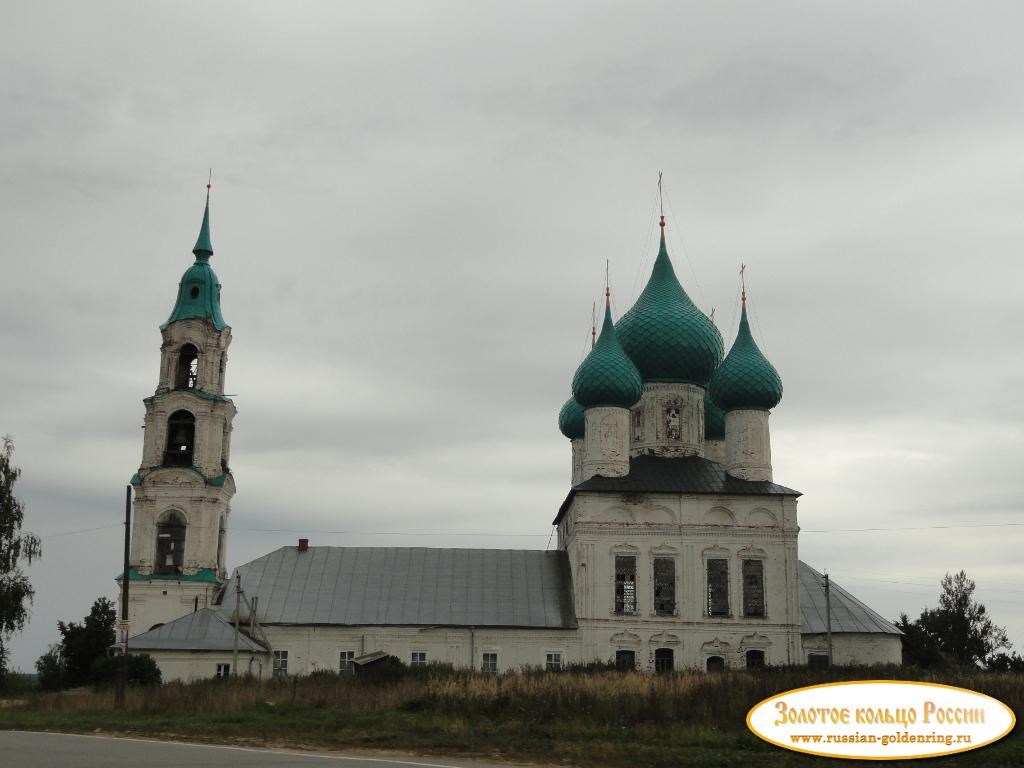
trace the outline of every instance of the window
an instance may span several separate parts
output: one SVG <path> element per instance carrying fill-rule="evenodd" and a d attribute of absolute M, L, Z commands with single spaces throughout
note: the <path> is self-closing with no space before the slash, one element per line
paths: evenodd
<path fill-rule="evenodd" d="M 355 655 L 354 651 L 348 650 L 339 651 L 339 674 L 354 674 L 355 670 L 355 666 L 353 662 Z"/>
<path fill-rule="evenodd" d="M 675 560 L 671 558 L 655 558 L 653 563 L 654 581 L 654 606 L 656 615 L 673 615 L 676 609 L 675 598 Z"/>
<path fill-rule="evenodd" d="M 226 678 L 230 676 L 231 665 L 228 663 L 218 663 L 216 665 L 216 669 L 215 678 Z"/>
<path fill-rule="evenodd" d="M 163 465 L 167 467 L 192 467 L 193 461 L 195 426 L 195 418 L 193 414 L 183 409 L 174 413 L 168 418 L 167 441 Z"/>
<path fill-rule="evenodd" d="M 746 665 L 748 669 L 765 667 L 765 652 L 762 650 L 748 650 L 745 655 L 746 657 Z"/>
<path fill-rule="evenodd" d="M 670 648 L 659 648 L 655 650 L 654 660 L 655 662 L 655 671 L 660 673 L 671 672 L 674 668 L 674 651 Z"/>
<path fill-rule="evenodd" d="M 498 670 L 498 654 L 493 652 L 484 652 L 482 655 L 482 661 L 481 670 L 486 673 L 496 673 Z"/>
<path fill-rule="evenodd" d="M 728 584 L 728 561 L 724 559 L 709 559 L 706 564 L 707 572 L 707 616 L 729 616 Z"/>
<path fill-rule="evenodd" d="M 810 653 L 808 656 L 808 665 L 812 668 L 827 668 L 829 665 L 829 658 L 827 653 Z"/>
<path fill-rule="evenodd" d="M 741 565 L 743 582 L 743 616 L 765 616 L 765 604 L 763 572 L 763 560 L 743 560 Z"/>
<path fill-rule="evenodd" d="M 562 660 L 561 653 L 545 653 L 545 667 L 546 671 L 560 671 L 562 668 Z"/>
<path fill-rule="evenodd" d="M 725 668 L 725 661 L 723 657 L 719 656 L 712 656 L 707 659 L 706 666 L 707 672 L 724 672 Z"/>
<path fill-rule="evenodd" d="M 615 614 L 633 614 L 637 613 L 636 588 L 636 556 L 615 556 Z"/>
<path fill-rule="evenodd" d="M 197 386 L 198 370 L 198 350 L 193 344 L 185 344 L 179 352 L 174 385 L 174 389 L 192 389 Z"/>
<path fill-rule="evenodd" d="M 617 669 L 626 670 L 636 670 L 636 655 L 634 650 L 617 650 L 615 656 L 615 665 Z"/>
<path fill-rule="evenodd" d="M 177 511 L 171 511 L 163 515 L 157 526 L 156 554 L 154 560 L 154 573 L 158 575 L 168 575 L 181 574 L 183 571 L 186 524 L 182 516 Z"/>
<path fill-rule="evenodd" d="M 415 667 L 420 666 L 427 666 L 427 656 L 426 652 L 411 652 L 411 666 Z"/>
<path fill-rule="evenodd" d="M 273 665 L 272 674 L 275 676 L 286 676 L 288 673 L 288 650 L 273 650 Z"/>

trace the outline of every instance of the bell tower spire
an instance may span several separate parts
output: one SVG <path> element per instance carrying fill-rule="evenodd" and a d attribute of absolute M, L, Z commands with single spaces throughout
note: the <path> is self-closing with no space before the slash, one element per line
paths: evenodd
<path fill-rule="evenodd" d="M 224 388 L 231 331 L 220 311 L 220 283 L 208 262 L 213 253 L 210 235 L 210 182 L 199 236 L 193 249 L 194 263 L 183 273 L 172 314 L 160 328 L 163 341 L 157 387 L 154 394 L 144 399 L 145 414 L 142 461 L 131 481 L 135 491 L 129 574 L 132 584 L 129 612 L 130 634 L 137 634 L 210 603 L 226 574 L 226 531 L 235 484 L 229 463 L 232 426 L 236 410 Z"/>

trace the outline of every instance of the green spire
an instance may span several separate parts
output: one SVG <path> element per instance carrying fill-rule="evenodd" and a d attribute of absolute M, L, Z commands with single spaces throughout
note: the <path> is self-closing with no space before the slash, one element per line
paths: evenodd
<path fill-rule="evenodd" d="M 574 375 L 572 386 L 574 398 L 584 408 L 604 406 L 628 408 L 641 399 L 642 383 L 639 372 L 620 344 L 611 318 L 609 294 L 606 289 L 606 309 L 603 327 L 595 345 Z"/>
<path fill-rule="evenodd" d="M 619 321 L 617 329 L 622 345 L 639 370 L 645 382 L 683 382 L 705 387 L 722 358 L 724 347 L 720 333 L 708 317 L 696 307 L 679 282 L 667 253 L 664 216 L 662 217 L 660 247 L 649 281 L 635 304 Z"/>
<path fill-rule="evenodd" d="M 207 261 L 213 252 L 210 234 L 209 217 L 209 203 L 210 189 L 211 185 L 208 182 L 207 189 L 207 195 L 205 208 L 200 232 L 193 250 L 193 252 L 198 261 Z"/>
<path fill-rule="evenodd" d="M 221 285 L 208 260 L 213 253 L 210 239 L 209 220 L 209 191 L 210 187 L 208 183 L 206 204 L 200 234 L 193 251 L 196 260 L 184 274 L 180 282 L 176 303 L 168 320 L 161 326 L 161 330 L 165 329 L 173 322 L 190 318 L 202 318 L 209 319 L 218 331 L 226 327 L 220 305 Z"/>
<path fill-rule="evenodd" d="M 783 390 L 781 378 L 776 370 L 759 349 L 751 333 L 747 316 L 744 290 L 740 323 L 736 339 L 728 354 L 713 376 L 708 388 L 715 404 L 725 412 L 740 409 L 771 410 L 781 401 Z"/>

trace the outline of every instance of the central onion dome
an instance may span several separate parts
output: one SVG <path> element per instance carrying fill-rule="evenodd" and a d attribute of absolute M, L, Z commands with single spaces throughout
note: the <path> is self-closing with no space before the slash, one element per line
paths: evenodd
<path fill-rule="evenodd" d="M 740 322 L 736 340 L 725 359 L 714 374 L 708 390 L 716 405 L 726 412 L 739 409 L 770 410 L 781 401 L 783 390 L 781 378 L 776 370 L 759 349 L 751 333 L 747 317 L 744 295 Z"/>
<path fill-rule="evenodd" d="M 722 358 L 724 347 L 721 335 L 710 319 L 695 306 L 682 287 L 676 276 L 667 252 L 663 217 L 660 249 L 649 281 L 635 304 L 620 320 L 616 328 L 623 348 L 639 370 L 644 382 L 677 382 L 694 384 L 705 387 Z"/>
<path fill-rule="evenodd" d="M 585 420 L 583 407 L 576 401 L 574 397 L 570 397 L 560 410 L 558 420 L 560 430 L 565 437 L 571 440 L 584 437 L 585 429 Z"/>
<path fill-rule="evenodd" d="M 583 408 L 598 407 L 602 406 L 628 408 L 638 402 L 642 393 L 642 383 L 640 373 L 619 342 L 612 319 L 606 290 L 606 311 L 601 333 L 594 347 L 578 368 L 573 378 L 572 387 L 574 398 Z"/>

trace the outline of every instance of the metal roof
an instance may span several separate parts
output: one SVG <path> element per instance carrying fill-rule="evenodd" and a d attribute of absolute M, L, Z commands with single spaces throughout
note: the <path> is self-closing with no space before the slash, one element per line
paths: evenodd
<path fill-rule="evenodd" d="M 204 608 L 162 625 L 156 628 L 129 639 L 129 650 L 178 650 L 233 651 L 235 629 L 223 615 L 214 609 Z M 243 633 L 238 632 L 238 649 L 243 652 L 266 653 L 266 649 Z"/>
<path fill-rule="evenodd" d="M 800 496 L 801 492 L 767 481 L 746 481 L 729 475 L 722 464 L 698 456 L 678 457 L 658 457 L 645 455 L 630 458 L 629 474 L 622 477 L 595 476 L 573 487 L 562 504 L 553 524 L 559 523 L 577 493 L 586 491 L 622 493 L 668 493 L 746 495 L 781 495 Z"/>
<path fill-rule="evenodd" d="M 898 628 L 853 596 L 834 581 L 830 581 L 831 632 L 836 633 L 869 633 L 902 634 Z M 824 634 L 827 630 L 823 575 L 800 560 L 798 564 L 799 595 L 802 634 Z"/>
<path fill-rule="evenodd" d="M 559 628 L 576 628 L 568 554 L 562 551 L 420 548 L 312 547 L 304 551 L 289 545 L 237 568 L 246 599 L 256 598 L 256 617 L 261 624 L 342 625 L 352 626 L 397 625 Z M 234 609 L 235 575 L 226 586 L 220 611 L 229 616 Z"/>

